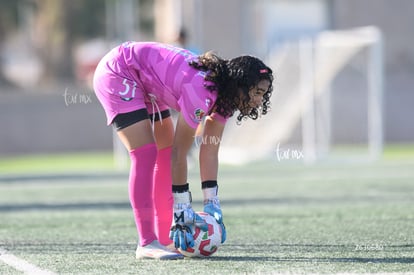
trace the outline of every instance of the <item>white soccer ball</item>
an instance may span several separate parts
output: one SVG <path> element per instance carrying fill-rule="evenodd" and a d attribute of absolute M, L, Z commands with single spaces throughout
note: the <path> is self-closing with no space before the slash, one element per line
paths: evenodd
<path fill-rule="evenodd" d="M 188 247 L 185 251 L 179 248 L 179 252 L 185 256 L 190 257 L 206 257 L 210 256 L 216 252 L 221 243 L 222 232 L 222 228 L 217 222 L 214 217 L 204 212 L 196 212 L 200 217 L 204 219 L 208 226 L 208 231 L 203 231 L 199 228 L 195 226 L 195 232 L 193 233 L 194 241 L 194 247 Z"/>

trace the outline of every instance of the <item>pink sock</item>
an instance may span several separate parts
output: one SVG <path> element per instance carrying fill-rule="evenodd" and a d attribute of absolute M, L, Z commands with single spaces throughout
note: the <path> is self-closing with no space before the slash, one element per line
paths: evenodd
<path fill-rule="evenodd" d="M 129 152 L 131 161 L 131 165 L 129 181 L 129 198 L 133 210 L 135 221 L 139 236 L 139 242 L 141 246 L 145 246 L 155 240 L 156 236 L 154 232 L 154 209 L 152 191 L 153 193 L 153 174 L 157 153 L 157 149 L 155 143 L 151 143 L 132 150 Z"/>
<path fill-rule="evenodd" d="M 171 226 L 172 218 L 172 209 L 173 205 L 172 188 L 171 163 L 171 147 L 167 147 L 158 151 L 156 163 L 154 171 L 154 189 L 155 225 L 155 231 L 157 235 L 159 242 L 164 245 L 167 245 L 173 242 L 169 238 L 169 231 Z"/>

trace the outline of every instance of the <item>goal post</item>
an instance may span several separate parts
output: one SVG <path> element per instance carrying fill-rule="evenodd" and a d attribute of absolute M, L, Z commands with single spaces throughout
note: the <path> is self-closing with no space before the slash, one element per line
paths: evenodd
<path fill-rule="evenodd" d="M 378 28 L 370 26 L 351 30 L 322 32 L 313 39 L 305 38 L 300 40 L 301 72 L 301 91 L 313 98 L 304 101 L 302 116 L 302 141 L 305 159 L 308 163 L 315 161 L 318 153 L 322 155 L 328 151 L 331 145 L 331 85 L 335 78 L 354 56 L 362 50 L 366 49 L 366 68 L 365 77 L 367 93 L 367 130 L 366 128 L 369 158 L 376 159 L 381 156 L 383 149 L 383 84 L 384 80 L 383 71 L 383 40 L 381 32 Z M 316 104 L 319 100 L 319 117 L 316 111 Z"/>
<path fill-rule="evenodd" d="M 322 32 L 314 36 L 286 42 L 270 52 L 266 62 L 274 69 L 275 77 L 271 111 L 265 116 L 256 121 L 243 121 L 241 127 L 235 126 L 233 119 L 228 122 L 221 146 L 220 158 L 222 162 L 241 163 L 268 158 L 280 160 L 279 152 L 284 148 L 285 152 L 300 151 L 303 161 L 310 163 L 326 157 L 333 157 L 333 145 L 345 145 L 352 147 L 363 145 L 362 156 L 360 153 L 352 155 L 352 150 L 347 150 L 352 159 L 376 159 L 382 154 L 383 144 L 383 58 L 383 41 L 381 32 L 377 27 L 370 26 L 346 30 Z M 360 108 L 347 109 L 350 102 L 357 102 Z M 340 110 L 345 108 L 346 114 L 341 117 Z M 346 121 L 343 116 L 349 116 L 352 121 Z"/>

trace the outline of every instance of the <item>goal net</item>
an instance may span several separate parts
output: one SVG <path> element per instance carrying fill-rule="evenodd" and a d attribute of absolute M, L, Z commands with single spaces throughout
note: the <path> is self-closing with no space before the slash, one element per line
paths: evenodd
<path fill-rule="evenodd" d="M 220 157 L 221 162 L 235 164 L 271 158 L 277 161 L 288 160 L 300 160 L 311 162 L 325 157 L 344 156 L 361 159 L 370 159 L 379 157 L 382 152 L 383 140 L 382 118 L 383 114 L 382 102 L 383 84 L 382 35 L 378 28 L 370 26 L 354 29 L 322 32 L 315 36 L 287 42 L 270 53 L 266 63 L 273 68 L 275 77 L 271 111 L 256 121 L 246 120 L 239 127 L 233 118 L 227 123 L 224 137 L 221 142 Z"/>

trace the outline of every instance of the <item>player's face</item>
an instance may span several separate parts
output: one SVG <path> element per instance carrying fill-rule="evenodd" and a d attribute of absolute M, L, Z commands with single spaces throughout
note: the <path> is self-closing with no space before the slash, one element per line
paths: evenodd
<path fill-rule="evenodd" d="M 249 106 L 253 108 L 257 108 L 261 106 L 263 101 L 263 97 L 265 93 L 269 90 L 270 84 L 271 83 L 267 80 L 261 80 L 256 87 L 253 87 L 253 88 L 249 90 L 249 94 L 250 98 Z"/>
<path fill-rule="evenodd" d="M 249 114 L 253 108 L 259 108 L 263 103 L 263 97 L 265 93 L 269 90 L 270 85 L 270 81 L 268 80 L 260 80 L 257 85 L 249 90 L 249 96 L 250 100 L 246 105 L 248 106 L 240 106 L 240 108 L 239 108 L 243 114 Z"/>

